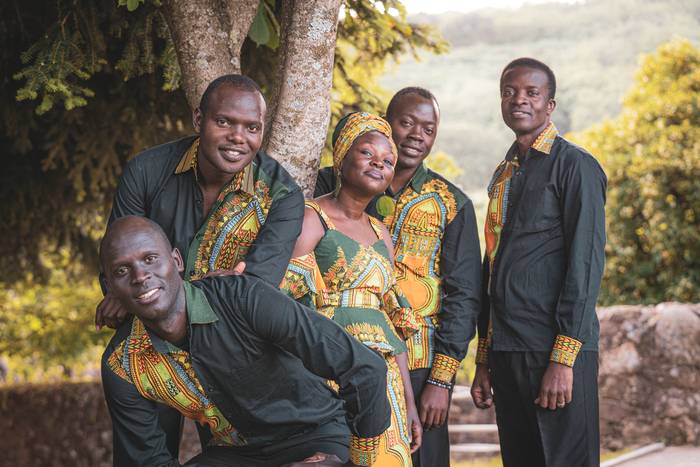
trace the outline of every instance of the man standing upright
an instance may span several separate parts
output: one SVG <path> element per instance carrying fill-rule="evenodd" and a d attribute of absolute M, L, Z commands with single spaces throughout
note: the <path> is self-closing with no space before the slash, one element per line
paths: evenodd
<path fill-rule="evenodd" d="M 495 172 L 488 189 L 490 199 L 485 227 L 486 257 L 484 262 L 482 311 L 479 318 L 479 343 L 476 372 L 471 391 L 475 405 L 480 408 L 491 407 L 493 389 L 504 466 L 586 467 L 599 465 L 598 395 L 597 388 L 599 330 L 595 307 L 604 265 L 606 176 L 597 161 L 587 152 L 562 138 L 550 118 L 555 108 L 556 77 L 546 64 L 530 58 L 520 58 L 507 65 L 500 78 L 501 109 L 504 122 L 515 134 L 516 140 Z"/>
<path fill-rule="evenodd" d="M 425 166 L 424 161 L 429 154 L 436 138 L 440 117 L 437 101 L 430 91 L 416 86 L 399 90 L 390 101 L 386 114 L 399 153 L 394 178 L 386 193 L 374 199 L 366 209 L 369 214 L 382 220 L 388 228 L 394 245 L 397 281 L 420 320 L 421 328 L 407 343 L 412 386 L 424 431 L 422 445 L 412 457 L 414 467 L 449 467 L 449 437 L 446 423 L 455 373 L 466 353 L 469 341 L 474 336 L 480 296 L 480 250 L 474 210 L 471 200 L 457 187 Z M 315 196 L 333 191 L 333 173 L 325 169 L 319 175 Z"/>

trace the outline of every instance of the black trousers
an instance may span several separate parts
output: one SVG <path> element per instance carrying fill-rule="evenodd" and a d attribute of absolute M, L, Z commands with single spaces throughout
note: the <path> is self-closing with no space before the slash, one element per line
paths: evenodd
<path fill-rule="evenodd" d="M 450 467 L 450 449 L 447 419 L 444 424 L 439 427 L 430 429 L 423 432 L 422 445 L 412 456 L 413 467 Z M 430 368 L 418 369 L 410 371 L 411 382 L 417 407 L 420 408 L 420 399 L 427 380 L 430 374 Z M 452 391 L 450 391 L 450 400 L 451 402 Z"/>
<path fill-rule="evenodd" d="M 344 463 L 348 461 L 350 435 L 345 417 L 341 416 L 328 421 L 309 432 L 294 436 L 267 446 L 261 446 L 254 449 L 246 446 L 242 447 L 226 447 L 206 446 L 201 454 L 189 460 L 185 465 L 200 467 L 273 467 L 301 461 L 318 452 L 335 455 Z"/>
<path fill-rule="evenodd" d="M 598 352 L 580 352 L 573 368 L 573 400 L 566 407 L 553 410 L 543 409 L 533 403 L 539 392 L 542 377 L 549 363 L 549 352 L 507 352 L 495 351 L 490 353 L 489 360 L 503 463 L 505 467 L 588 467 L 599 466 L 599 429 L 597 381 L 598 371 Z"/>

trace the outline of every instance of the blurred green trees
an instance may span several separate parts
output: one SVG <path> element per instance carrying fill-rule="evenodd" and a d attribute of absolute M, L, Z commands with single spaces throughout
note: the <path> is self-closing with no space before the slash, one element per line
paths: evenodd
<path fill-rule="evenodd" d="M 0 382 L 5 365 L 20 381 L 46 375 L 50 365 L 61 365 L 60 374 L 74 374 L 85 360 L 86 350 L 94 361 L 94 349 L 104 344 L 111 332 L 94 333 L 94 309 L 101 295 L 94 279 L 96 272 L 96 242 L 102 233 L 116 183 L 126 160 L 143 149 L 191 133 L 191 114 L 180 86 L 180 71 L 171 37 L 158 0 L 78 0 L 51 2 L 27 0 L 0 3 L 0 71 L 0 157 L 4 169 L 0 173 L 0 219 L 0 273 Z M 338 29 L 332 106 L 334 122 L 347 110 L 383 110 L 386 94 L 376 83 L 386 63 L 422 49 L 431 52 L 445 51 L 446 43 L 429 27 L 409 21 L 399 0 L 345 0 Z M 268 90 L 280 47 L 274 22 L 282 1 L 260 0 L 265 12 L 249 33 L 242 50 L 242 70 Z"/>
<path fill-rule="evenodd" d="M 572 136 L 573 140 L 585 147 L 599 158 L 609 176 L 607 212 L 608 235 L 606 272 L 601 293 L 601 303 L 653 303 L 672 300 L 687 302 L 700 302 L 700 51 L 687 40 L 677 39 L 659 47 L 653 54 L 643 56 L 633 87 L 625 98 L 621 115 Z"/>

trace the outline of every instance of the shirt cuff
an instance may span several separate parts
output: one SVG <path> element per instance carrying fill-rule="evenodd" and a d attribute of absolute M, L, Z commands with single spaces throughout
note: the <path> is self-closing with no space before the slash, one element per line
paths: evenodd
<path fill-rule="evenodd" d="M 478 344 L 475 362 L 478 364 L 488 364 L 488 358 L 489 338 L 478 338 Z"/>
<path fill-rule="evenodd" d="M 351 438 L 350 447 L 350 459 L 353 464 L 361 466 L 371 466 L 375 462 L 378 455 L 381 435 L 369 438 L 361 438 L 353 435 Z"/>
<path fill-rule="evenodd" d="M 550 357 L 550 361 L 562 364 L 573 368 L 576 357 L 582 346 L 582 342 L 567 336 L 560 334 L 556 337 Z"/>
<path fill-rule="evenodd" d="M 443 354 L 436 354 L 434 358 L 432 367 L 429 379 L 431 379 L 450 386 L 459 366 L 460 361 Z"/>

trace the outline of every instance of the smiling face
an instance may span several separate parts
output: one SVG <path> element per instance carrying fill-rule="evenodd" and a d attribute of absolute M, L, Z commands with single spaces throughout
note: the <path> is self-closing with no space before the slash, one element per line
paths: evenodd
<path fill-rule="evenodd" d="M 264 100 L 259 93 L 236 87 L 229 84 L 222 84 L 209 96 L 207 109 L 205 115 L 198 107 L 192 116 L 195 129 L 200 135 L 199 157 L 198 161 L 200 172 L 208 179 L 229 178 L 244 169 L 252 160 L 261 146 L 263 138 L 263 130 L 266 108 Z"/>
<path fill-rule="evenodd" d="M 371 131 L 360 136 L 353 143 L 343 161 L 341 166 L 342 186 L 360 190 L 365 194 L 373 196 L 385 191 L 393 179 L 396 159 L 389 141 L 385 135 L 377 131 Z"/>
<path fill-rule="evenodd" d="M 503 76 L 501 88 L 501 109 L 503 119 L 507 126 L 513 130 L 517 136 L 530 136 L 536 138 L 550 122 L 550 117 L 556 105 L 554 100 L 549 97 L 548 79 L 546 73 L 538 69 L 526 67 L 516 67 L 507 71 Z"/>
<path fill-rule="evenodd" d="M 404 94 L 396 104 L 388 120 L 392 128 L 393 138 L 398 150 L 398 168 L 416 169 L 429 154 L 435 141 L 439 122 L 439 112 L 434 101 L 416 94 Z"/>
<path fill-rule="evenodd" d="M 162 231 L 157 230 L 143 218 L 131 217 L 116 220 L 106 235 L 100 253 L 102 265 L 109 290 L 121 303 L 129 311 L 139 318 L 149 322 L 154 322 L 166 319 L 175 310 L 178 299 L 184 291 L 179 273 L 183 270 L 183 262 L 177 249 L 172 250 Z"/>

